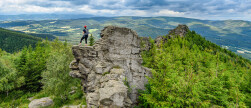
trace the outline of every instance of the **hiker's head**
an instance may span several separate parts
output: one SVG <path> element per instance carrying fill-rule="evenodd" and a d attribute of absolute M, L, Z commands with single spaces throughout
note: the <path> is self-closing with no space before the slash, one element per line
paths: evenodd
<path fill-rule="evenodd" d="M 85 24 L 84 28 L 88 27 L 86 26 Z"/>

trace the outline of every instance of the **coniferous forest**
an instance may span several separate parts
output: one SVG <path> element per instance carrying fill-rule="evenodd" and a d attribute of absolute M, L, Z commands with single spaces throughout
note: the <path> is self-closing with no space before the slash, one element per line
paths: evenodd
<path fill-rule="evenodd" d="M 143 65 L 152 69 L 153 77 L 149 78 L 149 84 L 146 85 L 147 90 L 141 91 L 140 102 L 141 100 L 140 107 L 149 107 L 153 108 L 166 107 L 216 107 L 245 108 L 251 106 L 251 78 L 250 80 L 251 72 L 251 63 L 250 61 L 239 56 L 228 50 L 224 49 L 200 36 L 193 31 L 189 32 L 185 38 L 181 38 L 178 36 L 159 46 L 154 45 L 154 40 L 151 40 L 151 50 L 142 53 L 144 64 Z"/>
<path fill-rule="evenodd" d="M 73 58 L 71 47 L 67 42 L 62 42 L 55 39 L 53 42 L 46 40 L 37 43 L 35 48 L 31 47 L 32 46 L 25 47 L 19 52 L 12 54 L 5 52 L 7 51 L 0 50 L 0 107 L 6 108 L 17 107 L 28 107 L 29 102 L 28 98 L 30 97 L 39 98 L 49 96 L 53 97 L 54 105 L 53 107 L 59 107 L 65 104 L 75 103 L 76 104 L 85 103 L 85 102 L 81 88 L 80 81 L 69 76 L 69 65 Z M 72 96 L 69 92 L 73 90 L 76 92 Z"/>
<path fill-rule="evenodd" d="M 6 29 L 0 28 L 0 45 L 1 45 L 0 47 L 1 49 L 11 53 L 19 51 L 25 46 L 27 46 L 31 45 L 32 47 L 36 47 L 35 46 L 37 42 L 43 40 L 40 38 L 36 37 L 22 33 L 8 30 Z"/>

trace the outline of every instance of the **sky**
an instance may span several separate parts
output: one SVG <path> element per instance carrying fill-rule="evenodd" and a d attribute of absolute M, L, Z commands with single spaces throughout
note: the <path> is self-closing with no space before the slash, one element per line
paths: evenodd
<path fill-rule="evenodd" d="M 251 21 L 251 0 L 0 0 L 0 15 L 7 15 L 30 14 L 89 14 L 99 16 L 137 16 L 150 17 L 161 16 L 184 17 L 201 19 L 216 20 L 227 20 L 231 19 L 236 20 L 247 20 Z"/>

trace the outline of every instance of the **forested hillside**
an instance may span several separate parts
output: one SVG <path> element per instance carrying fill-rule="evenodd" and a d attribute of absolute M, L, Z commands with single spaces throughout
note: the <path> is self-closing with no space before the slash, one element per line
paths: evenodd
<path fill-rule="evenodd" d="M 228 50 L 224 49 L 217 45 L 208 41 L 197 33 L 189 31 L 186 37 L 177 36 L 176 38 L 170 39 L 166 35 L 163 40 L 168 39 L 168 41 L 163 41 L 160 46 L 155 45 L 153 40 L 151 40 L 151 49 L 142 53 L 144 63 L 144 66 L 152 69 L 153 77 L 149 79 L 149 84 L 146 85 L 146 90 L 141 92 L 140 101 L 141 99 L 140 107 L 149 107 L 153 108 L 168 107 L 203 107 L 207 108 L 212 107 L 233 107 L 237 108 L 238 107 L 243 108 L 251 106 L 251 78 L 250 80 L 251 72 L 251 62 L 248 60 L 243 58 Z"/>
<path fill-rule="evenodd" d="M 35 99 L 45 97 L 50 97 L 53 99 L 54 103 L 52 108 L 58 108 L 65 104 L 74 104 L 78 105 L 81 104 L 85 104 L 84 98 L 82 98 L 83 94 L 80 86 L 81 86 L 78 79 L 74 79 L 69 76 L 69 65 L 73 58 L 71 47 L 72 46 L 65 42 L 65 43 L 59 41 L 56 39 L 52 42 L 46 40 L 42 42 L 37 43 L 35 48 L 30 47 L 26 47 L 19 52 L 12 54 L 8 53 L 4 51 L 0 50 L 0 108 L 17 108 L 15 107 L 23 108 L 27 108 L 30 101 L 28 98 L 32 97 Z M 74 89 L 74 93 L 68 93 L 73 91 Z"/>
<path fill-rule="evenodd" d="M 52 40 L 56 39 L 56 37 L 50 34 L 41 34 L 31 33 L 27 33 L 25 34 L 31 35 L 37 37 L 44 38 L 42 39 L 47 39 L 51 41 L 54 41 Z"/>
<path fill-rule="evenodd" d="M 13 52 L 17 52 L 23 48 L 25 46 L 27 46 L 32 45 L 30 46 L 35 47 L 35 45 L 37 42 L 42 40 L 43 39 L 39 38 L 29 35 L 26 34 L 13 31 L 1 28 L 0 29 L 0 47 L 1 49 L 11 53 Z"/>

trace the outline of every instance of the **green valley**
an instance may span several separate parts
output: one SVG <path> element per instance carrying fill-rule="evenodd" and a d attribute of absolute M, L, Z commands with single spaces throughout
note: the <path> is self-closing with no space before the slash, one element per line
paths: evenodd
<path fill-rule="evenodd" d="M 99 34 L 103 28 L 103 27 L 108 25 L 112 25 L 131 28 L 137 32 L 139 36 L 150 37 L 155 38 L 158 36 L 162 36 L 167 34 L 169 30 L 174 28 L 179 24 L 184 24 L 188 25 L 190 29 L 195 31 L 203 36 L 207 39 L 217 44 L 249 59 L 251 59 L 251 46 L 250 48 L 251 40 L 250 32 L 251 30 L 251 22 L 247 21 L 235 20 L 227 20 L 219 21 L 201 20 L 188 18 L 176 17 L 95 17 L 91 18 L 87 18 L 66 20 L 53 20 L 31 21 L 3 21 L 0 23 L 0 27 L 2 27 L 13 30 L 20 31 L 27 33 L 39 33 L 37 34 L 43 33 L 50 34 L 58 37 L 62 41 L 66 40 L 73 44 L 77 44 L 82 36 L 82 30 L 84 25 L 88 25 L 88 27 L 96 40 L 100 38 Z"/>

